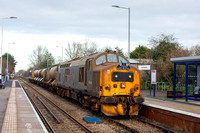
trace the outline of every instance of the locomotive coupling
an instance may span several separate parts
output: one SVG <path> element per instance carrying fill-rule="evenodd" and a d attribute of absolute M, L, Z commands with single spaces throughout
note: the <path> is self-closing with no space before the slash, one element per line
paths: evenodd
<path fill-rule="evenodd" d="M 117 102 L 117 99 L 114 97 L 101 97 L 101 103 L 104 103 L 113 104 Z"/>
<path fill-rule="evenodd" d="M 144 98 L 141 96 L 137 96 L 139 97 L 134 97 L 134 101 L 135 103 L 139 103 L 140 104 L 144 102 Z"/>

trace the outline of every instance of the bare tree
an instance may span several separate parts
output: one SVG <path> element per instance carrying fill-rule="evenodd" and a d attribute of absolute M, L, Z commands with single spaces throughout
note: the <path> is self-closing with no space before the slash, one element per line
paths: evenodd
<path fill-rule="evenodd" d="M 200 54 L 200 44 L 199 46 L 198 44 L 190 48 L 191 56 L 199 56 Z"/>
<path fill-rule="evenodd" d="M 47 67 L 47 65 L 50 66 L 53 64 L 54 64 L 54 59 L 51 53 L 49 53 L 47 48 L 45 47 L 39 46 L 34 50 L 33 50 L 32 54 L 29 56 L 30 64 L 29 66 L 35 69 L 38 69 Z"/>
<path fill-rule="evenodd" d="M 68 59 L 73 59 L 77 58 L 81 56 L 80 52 L 81 50 L 81 44 L 79 43 L 73 42 L 72 44 L 68 43 L 68 47 L 64 50 L 66 50 L 66 55 L 70 58 Z"/>
<path fill-rule="evenodd" d="M 42 46 L 38 46 L 35 50 L 34 49 L 32 53 L 29 57 L 29 59 L 31 63 L 30 62 L 30 66 L 38 67 L 36 66 L 41 63 L 43 52 L 44 54 L 44 48 Z"/>
<path fill-rule="evenodd" d="M 68 43 L 68 47 L 64 50 L 66 50 L 66 55 L 70 58 L 68 59 L 73 59 L 84 56 L 92 54 L 97 52 L 97 47 L 96 43 L 92 42 L 93 43 L 89 43 L 87 40 L 86 42 L 82 44 L 79 42 L 73 42 L 72 44 Z"/>
<path fill-rule="evenodd" d="M 89 43 L 87 40 L 82 46 L 82 52 L 83 56 L 89 55 L 94 53 L 97 52 L 97 44 L 95 42 Z"/>
<path fill-rule="evenodd" d="M 114 51 L 113 50 L 111 47 L 107 45 L 107 46 L 101 49 L 100 48 L 100 52 L 104 52 L 110 50 Z"/>
<path fill-rule="evenodd" d="M 59 64 L 59 63 L 63 62 L 62 58 L 63 57 L 59 56 L 55 59 L 55 64 Z"/>

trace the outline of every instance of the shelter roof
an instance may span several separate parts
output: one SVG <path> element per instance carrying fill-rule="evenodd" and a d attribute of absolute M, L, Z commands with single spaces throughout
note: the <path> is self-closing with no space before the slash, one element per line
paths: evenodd
<path fill-rule="evenodd" d="M 170 61 L 174 63 L 179 62 L 195 62 L 199 61 L 200 63 L 200 56 L 190 56 L 188 57 L 181 57 L 175 58 L 171 58 Z"/>

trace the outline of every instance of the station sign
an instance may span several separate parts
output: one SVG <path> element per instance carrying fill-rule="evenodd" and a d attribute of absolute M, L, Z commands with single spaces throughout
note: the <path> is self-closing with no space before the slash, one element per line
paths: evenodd
<path fill-rule="evenodd" d="M 139 65 L 138 68 L 140 70 L 150 70 L 150 65 Z"/>
<path fill-rule="evenodd" d="M 156 84 L 156 70 L 151 70 L 151 84 Z"/>

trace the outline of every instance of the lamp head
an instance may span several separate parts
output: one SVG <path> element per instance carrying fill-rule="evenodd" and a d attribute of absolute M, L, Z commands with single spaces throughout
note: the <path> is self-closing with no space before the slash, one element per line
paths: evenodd
<path fill-rule="evenodd" d="M 17 19 L 17 17 L 8 17 L 11 19 Z"/>
<path fill-rule="evenodd" d="M 120 7 L 116 5 L 112 5 L 112 7 L 114 7 L 118 8 Z"/>

